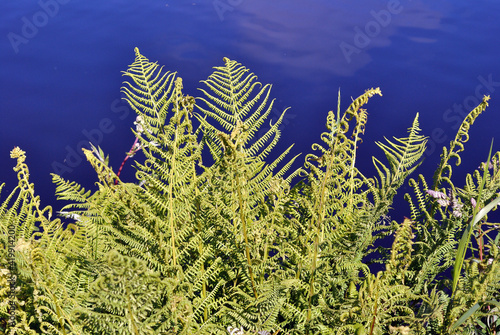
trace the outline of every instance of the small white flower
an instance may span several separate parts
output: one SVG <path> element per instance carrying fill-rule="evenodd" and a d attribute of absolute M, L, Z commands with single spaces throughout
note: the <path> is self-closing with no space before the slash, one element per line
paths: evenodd
<path fill-rule="evenodd" d="M 454 197 L 452 199 L 452 203 L 453 213 L 452 211 L 453 216 L 458 217 L 458 218 L 462 217 L 462 212 L 463 204 L 459 203 L 458 199 Z"/>
<path fill-rule="evenodd" d="M 439 204 L 444 207 L 449 206 L 447 205 L 451 205 L 450 204 L 449 200 L 441 199 L 442 198 L 437 198 L 437 200 L 438 204 Z"/>
<path fill-rule="evenodd" d="M 233 326 L 228 326 L 227 329 L 228 333 L 231 335 L 244 335 L 244 330 L 240 325 L 241 329 L 231 327 Z"/>
<path fill-rule="evenodd" d="M 25 241 L 23 237 L 21 237 L 17 242 L 16 246 L 14 248 L 15 251 L 19 251 L 22 252 L 28 250 L 30 247 L 30 243 L 29 241 Z"/>
<path fill-rule="evenodd" d="M 134 125 L 136 126 L 136 132 L 141 133 L 144 131 L 143 124 L 143 120 L 141 116 L 137 116 L 136 119 L 136 121 L 134 121 Z"/>
<path fill-rule="evenodd" d="M 453 216 L 459 218 L 463 217 L 462 216 L 462 212 L 460 210 L 456 210 L 456 208 L 452 213 Z"/>
<path fill-rule="evenodd" d="M 149 145 L 156 147 L 159 147 L 159 144 L 157 142 L 153 141 L 154 142 L 149 142 Z"/>
<path fill-rule="evenodd" d="M 436 199 L 446 199 L 448 198 L 446 194 L 442 192 L 438 191 L 429 190 L 425 191 L 432 197 Z"/>
<path fill-rule="evenodd" d="M 58 211 L 57 213 L 62 216 L 66 218 L 74 219 L 75 220 L 81 222 L 81 216 L 77 214 L 71 213 L 64 211 Z"/>
<path fill-rule="evenodd" d="M 491 161 L 487 162 L 488 166 L 489 171 L 490 170 L 494 168 L 494 163 L 496 163 L 495 159 L 494 161 L 489 160 Z M 478 168 L 479 169 L 484 169 L 486 165 L 487 164 L 483 162 L 483 164 L 482 162 Z"/>

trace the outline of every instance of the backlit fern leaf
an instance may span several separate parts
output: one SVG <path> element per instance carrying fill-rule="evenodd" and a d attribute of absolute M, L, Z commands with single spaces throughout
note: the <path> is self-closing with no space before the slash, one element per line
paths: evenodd
<path fill-rule="evenodd" d="M 387 263 L 386 268 L 388 275 L 394 275 L 400 283 L 405 283 L 405 276 L 412 259 L 414 233 L 412 231 L 412 220 L 406 218 L 397 230 L 396 230 L 393 244 L 392 244 L 390 261 Z"/>
<path fill-rule="evenodd" d="M 432 189 L 436 190 L 440 187 L 442 182 L 447 182 L 454 192 L 454 186 L 451 180 L 452 170 L 449 160 L 453 157 L 456 158 L 456 166 L 460 165 L 461 161 L 459 153 L 464 150 L 464 145 L 469 139 L 468 131 L 475 120 L 486 108 L 490 99 L 490 96 L 484 96 L 482 102 L 468 114 L 460 126 L 454 140 L 451 140 L 449 148 L 444 147 L 441 156 L 441 161 L 438 168 L 435 172 L 434 177 L 434 183 Z"/>
<path fill-rule="evenodd" d="M 155 63 L 150 62 L 147 58 L 140 54 L 139 49 L 135 48 L 136 59 L 126 72 L 122 73 L 133 80 L 134 85 L 126 81 L 121 91 L 126 95 L 125 99 L 131 107 L 138 115 L 142 115 L 148 128 L 145 136 L 151 135 L 156 135 L 159 129 L 165 124 L 168 111 L 172 98 L 172 92 L 174 84 L 175 73 L 166 72 L 162 75 L 162 68 Z"/>
<path fill-rule="evenodd" d="M 417 199 L 417 204 L 415 205 L 412 200 L 409 194 L 405 194 L 405 199 L 409 202 L 411 209 L 412 220 L 416 222 L 416 221 L 427 220 L 433 220 L 429 212 L 429 203 L 421 189 L 426 190 L 428 189 L 425 179 L 422 175 L 419 175 L 419 180 L 422 184 L 421 188 L 418 182 L 414 179 L 410 177 L 409 184 L 413 189 L 413 190 Z"/>
<path fill-rule="evenodd" d="M 69 182 L 65 180 L 58 175 L 52 174 L 53 179 L 53 183 L 57 184 L 56 193 L 60 195 L 57 199 L 70 201 L 74 202 L 72 203 L 76 202 L 83 205 L 86 204 L 87 200 L 91 194 L 91 190 L 87 191 L 80 185 L 75 182 Z M 86 206 L 82 208 L 89 208 Z"/>
<path fill-rule="evenodd" d="M 233 136 L 238 131 L 244 130 L 244 135 L 241 139 L 239 144 L 247 150 L 249 154 L 261 160 L 265 158 L 276 144 L 280 136 L 279 126 L 282 122 L 285 109 L 275 124 L 262 136 L 253 141 L 256 134 L 272 110 L 274 102 L 269 100 L 271 84 L 263 85 L 257 81 L 257 76 L 235 61 L 224 58 L 225 66 L 215 68 L 214 73 L 206 80 L 202 81 L 209 89 L 199 89 L 205 96 L 199 99 L 205 106 L 196 105 L 204 115 L 215 120 L 224 129 Z M 205 128 L 204 134 L 212 155 L 216 161 L 220 158 L 220 152 L 213 151 L 213 147 L 223 147 L 222 140 L 216 135 L 221 131 L 215 126 L 198 116 Z"/>
<path fill-rule="evenodd" d="M 412 124 L 408 131 L 409 135 L 405 138 L 394 138 L 397 143 L 392 142 L 386 139 L 387 143 L 375 142 L 383 151 L 389 163 L 389 167 L 387 167 L 374 157 L 373 162 L 379 175 L 381 192 L 380 197 L 390 201 L 395 194 L 397 189 L 402 185 L 407 176 L 413 172 L 418 167 L 417 163 L 425 150 L 426 140 L 424 136 L 417 134 L 420 130 L 418 120 L 418 112 Z"/>

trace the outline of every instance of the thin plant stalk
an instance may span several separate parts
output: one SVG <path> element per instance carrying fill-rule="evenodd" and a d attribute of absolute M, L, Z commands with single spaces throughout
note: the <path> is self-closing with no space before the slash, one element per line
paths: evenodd
<path fill-rule="evenodd" d="M 137 146 L 138 141 L 139 137 L 137 136 L 130 150 L 126 155 L 118 170 L 117 175 L 118 179 L 119 177 L 126 161 L 136 153 L 140 148 L 141 147 Z M 116 185 L 118 184 L 118 180 L 117 178 L 114 183 Z"/>

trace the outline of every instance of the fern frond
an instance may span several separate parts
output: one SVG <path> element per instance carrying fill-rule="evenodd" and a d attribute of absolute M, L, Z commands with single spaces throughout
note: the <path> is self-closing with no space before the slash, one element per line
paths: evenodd
<path fill-rule="evenodd" d="M 375 142 L 383 151 L 389 163 L 389 167 L 387 167 L 374 157 L 373 162 L 379 175 L 381 191 L 380 197 L 386 199 L 391 200 L 395 194 L 397 189 L 402 185 L 407 176 L 413 172 L 418 166 L 417 162 L 425 151 L 426 138 L 418 133 L 420 130 L 418 120 L 418 112 L 412 124 L 408 131 L 409 136 L 405 138 L 394 138 L 397 144 L 386 139 L 387 143 Z"/>
<path fill-rule="evenodd" d="M 127 71 L 122 72 L 124 76 L 128 77 L 133 80 L 134 85 L 126 81 L 121 91 L 126 95 L 125 99 L 136 113 L 143 116 L 146 126 L 146 136 L 152 135 L 156 135 L 161 127 L 165 124 L 169 107 L 172 101 L 172 91 L 174 87 L 174 81 L 176 73 L 167 72 L 162 74 L 163 67 L 159 67 L 157 63 L 152 63 L 140 53 L 138 48 L 134 49 L 136 57 L 134 62 Z"/>
<path fill-rule="evenodd" d="M 470 126 L 474 123 L 476 119 L 486 108 L 490 99 L 490 96 L 484 96 L 482 102 L 468 114 L 460 126 L 455 138 L 450 143 L 449 149 L 443 148 L 443 152 L 441 155 L 441 160 L 439 166 L 436 170 L 434 176 L 434 183 L 432 189 L 437 190 L 441 185 L 443 181 L 447 182 L 449 184 L 453 191 L 455 191 L 453 183 L 451 181 L 452 169 L 449 160 L 452 158 L 456 158 L 456 166 L 460 165 L 461 161 L 459 153 L 464 150 L 464 144 L 468 141 L 469 137 L 468 133 Z"/>
<path fill-rule="evenodd" d="M 240 143 L 249 154 L 263 160 L 278 141 L 280 134 L 279 127 L 287 110 L 283 111 L 276 123 L 260 138 L 255 139 L 256 134 L 272 110 L 274 101 L 269 101 L 270 90 L 272 86 L 268 84 L 263 86 L 257 81 L 257 76 L 235 61 L 224 58 L 225 66 L 221 67 L 215 67 L 215 72 L 202 82 L 208 86 L 208 90 L 200 89 L 205 97 L 199 99 L 207 108 L 197 105 L 201 112 L 221 125 L 223 129 L 234 135 L 237 127 L 245 131 Z M 217 146 L 221 148 L 223 144 L 217 134 L 222 130 L 207 122 L 205 118 L 197 115 L 205 130 L 206 141 L 215 160 L 221 159 L 220 152 L 213 151 Z"/>
<path fill-rule="evenodd" d="M 412 260 L 413 244 L 414 235 L 412 231 L 412 220 L 406 218 L 398 229 L 396 230 L 393 244 L 391 250 L 391 257 L 386 267 L 386 272 L 390 275 L 394 275 L 403 285 L 405 282 L 405 274 Z"/>

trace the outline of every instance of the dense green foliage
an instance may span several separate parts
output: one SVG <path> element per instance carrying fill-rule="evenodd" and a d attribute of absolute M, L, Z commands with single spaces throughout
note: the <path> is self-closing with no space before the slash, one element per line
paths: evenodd
<path fill-rule="evenodd" d="M 382 95 L 380 89 L 370 89 L 354 100 L 343 114 L 340 110 L 340 95 L 337 111 L 327 113 L 326 128 L 299 170 L 289 171 L 297 157 L 287 158 L 292 146 L 268 163 L 270 151 L 277 145 L 284 113 L 257 138 L 272 110 L 271 85 L 261 85 L 254 74 L 240 64 L 226 58 L 203 83 L 199 98 L 183 95 L 182 79 L 146 59 L 136 48 L 136 59 L 126 72 L 122 91 L 137 114 L 136 126 L 137 150 L 142 150 L 146 160 L 135 163 L 137 183 L 124 183 L 113 171 L 100 147 L 83 151 L 98 176 L 97 192 L 86 191 L 82 186 L 53 174 L 58 198 L 72 202 L 60 212 L 70 224 L 53 217 L 52 208 L 43 208 L 30 180 L 24 152 L 16 147 L 10 155 L 17 160 L 18 187 L 0 203 L 0 330 L 10 334 L 328 334 L 434 334 L 491 333 L 500 331 L 500 285 L 499 226 L 488 222 L 486 215 L 473 222 L 478 210 L 493 202 L 500 188 L 500 153 L 468 176 L 462 189 L 451 181 L 453 157 L 458 166 L 470 126 L 487 105 L 488 97 L 464 119 L 456 138 L 444 149 L 431 187 L 422 175 L 409 180 L 414 195 L 406 194 L 412 217 L 398 223 L 387 218 L 394 196 L 418 166 L 426 144 L 416 116 L 406 137 L 378 144 L 387 160 L 372 159 L 378 175 L 367 177 L 356 167 L 357 153 L 369 114 L 362 108 L 373 95 Z M 455 267 L 457 275 L 450 277 L 463 235 L 464 261 Z M 371 273 L 367 259 L 384 265 L 384 271 Z M 386 237 L 394 241 L 388 250 L 377 246 L 376 241 Z M 10 315 L 16 319 L 10 326 L 7 321 Z"/>

